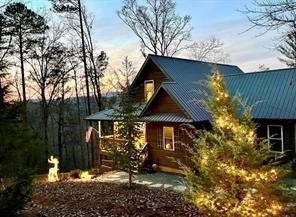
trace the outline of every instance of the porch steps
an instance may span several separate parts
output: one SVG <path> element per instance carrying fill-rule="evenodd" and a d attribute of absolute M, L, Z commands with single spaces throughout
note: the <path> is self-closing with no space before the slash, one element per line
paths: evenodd
<path fill-rule="evenodd" d="M 103 172 L 108 172 L 113 170 L 112 167 L 107 166 L 105 165 L 101 165 L 100 168 L 100 172 L 105 173 Z"/>
<path fill-rule="evenodd" d="M 110 167 L 114 166 L 113 165 L 113 160 L 106 159 L 102 159 L 102 165 Z"/>

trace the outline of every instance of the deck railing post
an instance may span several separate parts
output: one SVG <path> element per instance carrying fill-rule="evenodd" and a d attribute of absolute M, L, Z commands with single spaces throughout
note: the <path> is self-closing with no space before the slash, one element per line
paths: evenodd
<path fill-rule="evenodd" d="M 102 163 L 101 160 L 102 160 L 101 157 L 101 146 L 102 148 L 101 141 L 101 121 L 99 121 L 98 124 L 98 167 L 100 167 Z"/>

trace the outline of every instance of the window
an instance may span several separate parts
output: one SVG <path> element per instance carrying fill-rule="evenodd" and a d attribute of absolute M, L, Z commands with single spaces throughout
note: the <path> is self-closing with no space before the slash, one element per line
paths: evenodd
<path fill-rule="evenodd" d="M 114 122 L 113 125 L 113 134 L 115 138 L 119 138 L 120 135 L 119 134 L 120 127 L 121 123 L 119 122 Z"/>
<path fill-rule="evenodd" d="M 167 150 L 172 150 L 172 152 L 175 148 L 174 145 L 174 128 L 172 127 L 163 127 L 163 139 L 164 149 Z"/>
<path fill-rule="evenodd" d="M 281 125 L 268 125 L 267 128 L 267 135 L 268 143 L 270 150 L 277 152 L 282 152 L 284 151 L 283 134 L 283 126 Z"/>
<path fill-rule="evenodd" d="M 148 102 L 154 93 L 154 81 L 152 80 L 148 80 L 144 82 L 144 92 L 145 102 Z"/>

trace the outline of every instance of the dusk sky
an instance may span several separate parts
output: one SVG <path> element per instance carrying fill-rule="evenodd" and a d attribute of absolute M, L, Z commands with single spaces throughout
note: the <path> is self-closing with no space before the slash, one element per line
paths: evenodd
<path fill-rule="evenodd" d="M 191 26 L 194 28 L 192 32 L 192 41 L 206 40 L 213 35 L 224 43 L 224 51 L 230 55 L 230 64 L 237 65 L 246 72 L 253 71 L 258 69 L 259 64 L 263 64 L 271 69 L 281 68 L 286 66 L 278 60 L 280 53 L 275 50 L 274 46 L 277 42 L 277 36 L 275 32 L 269 32 L 261 36 L 257 36 L 264 30 L 253 30 L 242 33 L 251 26 L 245 15 L 239 10 L 243 10 L 246 5 L 252 7 L 252 0 L 176 0 L 177 6 L 177 14 L 182 15 L 189 15 L 192 17 Z M 116 68 L 123 58 L 127 55 L 134 63 L 137 68 L 142 64 L 144 60 L 139 51 L 140 47 L 138 40 L 131 30 L 120 20 L 116 13 L 122 6 L 122 0 L 81 0 L 86 5 L 88 12 L 95 16 L 94 25 L 94 40 L 99 51 L 104 49 L 110 57 L 110 64 L 111 68 Z M 47 0 L 32 0 L 27 4 L 35 9 L 41 6 L 51 6 Z M 180 54 L 179 57 L 189 57 L 185 54 Z"/>

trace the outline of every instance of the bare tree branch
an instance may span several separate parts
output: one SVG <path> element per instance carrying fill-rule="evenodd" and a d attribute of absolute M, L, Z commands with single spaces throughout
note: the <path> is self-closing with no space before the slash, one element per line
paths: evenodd
<path fill-rule="evenodd" d="M 191 17 L 187 15 L 183 17 L 176 15 L 175 11 L 176 5 L 172 0 L 146 0 L 146 5 L 138 5 L 136 0 L 124 0 L 124 5 L 121 10 L 117 12 L 120 18 L 134 33 L 139 39 L 141 43 L 141 51 L 144 56 L 146 55 L 146 48 L 149 54 L 150 53 L 168 56 L 172 56 L 181 50 L 185 49 L 188 46 L 184 45 L 190 40 L 192 27 L 188 27 Z"/>
<path fill-rule="evenodd" d="M 282 29 L 286 32 L 290 28 L 296 28 L 296 4 L 295 0 L 254 0 L 253 4 L 254 8 L 248 7 L 246 6 L 242 12 L 245 13 L 249 21 L 252 25 L 247 31 L 254 28 L 260 28 L 265 30 L 263 34 L 269 31 Z"/>
<path fill-rule="evenodd" d="M 209 39 L 209 40 L 197 42 L 193 43 L 191 47 L 189 48 L 190 54 L 189 54 L 192 58 L 197 60 L 204 61 L 220 63 L 224 63 L 228 62 L 229 56 L 229 54 L 225 53 L 222 48 L 224 44 L 218 39 L 214 36 Z"/>
<path fill-rule="evenodd" d="M 135 77 L 137 73 L 137 72 L 134 67 L 132 61 L 129 60 L 127 56 L 126 56 L 121 63 L 120 67 L 117 70 L 116 69 L 112 75 L 112 78 L 110 79 L 109 80 L 110 85 L 116 90 L 123 90 L 128 87 L 129 87 Z"/>

